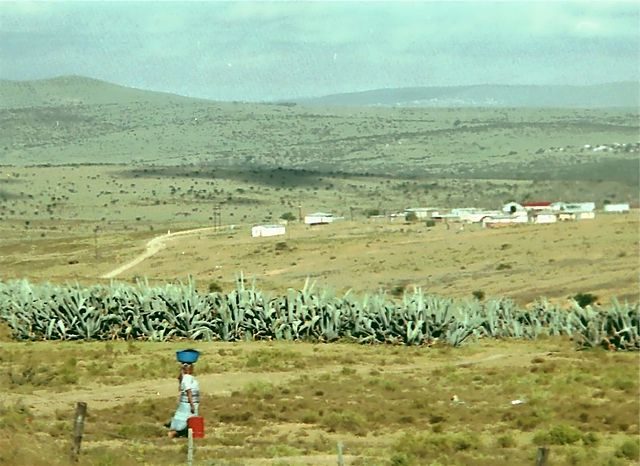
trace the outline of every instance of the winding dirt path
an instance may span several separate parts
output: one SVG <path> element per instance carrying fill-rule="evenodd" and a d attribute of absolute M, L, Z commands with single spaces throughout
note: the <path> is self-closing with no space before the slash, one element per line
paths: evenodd
<path fill-rule="evenodd" d="M 212 230 L 216 230 L 217 227 L 204 227 L 200 228 L 185 230 L 173 233 L 167 233 L 153 238 L 146 243 L 145 251 L 130 261 L 106 273 L 99 278 L 108 279 L 114 278 L 126 271 L 136 266 L 145 260 L 155 255 L 166 247 L 167 242 L 179 237 L 190 236 Z"/>

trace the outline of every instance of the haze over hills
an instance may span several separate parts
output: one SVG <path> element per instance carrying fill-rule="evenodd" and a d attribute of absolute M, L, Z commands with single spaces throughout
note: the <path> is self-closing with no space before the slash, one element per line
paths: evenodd
<path fill-rule="evenodd" d="M 0 80 L 0 108 L 54 107 L 59 106 L 89 104 L 95 105 L 116 103 L 121 104 L 133 102 L 176 102 L 195 101 L 200 100 L 167 93 L 131 88 L 96 79 L 79 76 L 61 76 L 55 78 L 38 80 L 20 81 Z"/>
<path fill-rule="evenodd" d="M 640 85 L 635 82 L 619 82 L 585 86 L 551 85 L 484 85 L 437 87 L 414 87 L 379 89 L 357 92 L 352 92 L 300 99 L 290 99 L 285 102 L 314 106 L 363 107 L 379 106 L 386 107 L 446 107 L 567 108 L 640 108 Z M 203 101 L 207 100 L 154 91 L 138 89 L 80 76 L 62 76 L 57 78 L 27 81 L 16 81 L 0 80 L 0 108 L 17 108 L 82 104 L 100 104 L 138 102 L 168 102 Z"/>
<path fill-rule="evenodd" d="M 26 82 L 0 81 L 0 165 L 121 164 L 212 167 L 234 171 L 268 173 L 284 169 L 307 173 L 400 176 L 442 178 L 543 180 L 603 180 L 637 192 L 640 147 L 638 109 L 627 106 L 595 109 L 526 107 L 454 107 L 452 98 L 486 99 L 508 89 L 514 101 L 527 102 L 516 87 L 488 86 L 423 90 L 405 89 L 349 94 L 339 100 L 342 105 L 330 104 L 331 98 L 314 100 L 322 106 L 285 103 L 218 102 L 130 88 L 88 78 L 73 76 Z M 606 96 L 618 95 L 618 100 L 612 98 L 608 102 L 622 104 L 621 95 L 633 95 L 633 87 L 623 83 L 572 89 L 599 91 L 589 102 L 604 102 Z M 436 106 L 394 106 L 399 102 L 440 100 Z M 446 95 L 452 106 L 442 106 Z M 549 103 L 553 98 L 535 94 Z"/>
<path fill-rule="evenodd" d="M 585 86 L 551 85 L 484 85 L 441 87 L 422 87 L 379 89 L 360 92 L 334 94 L 321 97 L 295 100 L 305 105 L 349 106 L 451 107 L 510 107 L 543 108 L 640 108 L 640 85 L 634 82 L 619 82 Z"/>

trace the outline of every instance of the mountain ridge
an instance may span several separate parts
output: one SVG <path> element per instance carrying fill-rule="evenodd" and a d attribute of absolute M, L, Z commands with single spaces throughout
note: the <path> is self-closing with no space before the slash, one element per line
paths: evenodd
<path fill-rule="evenodd" d="M 431 86 L 384 88 L 332 94 L 315 97 L 282 99 L 250 103 L 273 104 L 294 104 L 314 106 L 359 107 L 481 107 L 570 108 L 640 108 L 640 85 L 633 81 L 614 82 L 589 85 L 531 85 L 509 84 L 480 84 L 461 86 Z M 79 75 L 64 75 L 51 78 L 19 81 L 15 80 L 0 80 L 0 108 L 15 108 L 83 104 L 101 104 L 163 100 L 178 101 L 225 102 L 218 100 L 186 96 L 175 93 L 137 88 Z"/>
<path fill-rule="evenodd" d="M 606 108 L 621 107 L 640 108 L 640 87 L 633 80 L 589 85 L 529 85 L 507 84 L 484 84 L 461 86 L 432 86 L 376 89 L 356 92 L 334 94 L 318 97 L 293 100 L 294 102 L 307 105 L 338 106 L 433 107 L 524 107 L 539 108 L 543 107 L 558 108 Z"/>

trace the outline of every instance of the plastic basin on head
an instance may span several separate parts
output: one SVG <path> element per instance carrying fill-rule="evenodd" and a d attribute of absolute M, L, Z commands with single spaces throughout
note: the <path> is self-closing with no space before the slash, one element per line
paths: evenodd
<path fill-rule="evenodd" d="M 200 353 L 198 351 L 191 349 L 184 350 L 178 351 L 177 350 L 176 355 L 178 362 L 185 363 L 195 363 L 198 359 Z"/>

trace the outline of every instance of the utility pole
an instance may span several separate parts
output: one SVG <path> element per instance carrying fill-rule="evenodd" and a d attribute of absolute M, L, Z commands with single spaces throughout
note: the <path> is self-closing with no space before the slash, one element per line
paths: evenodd
<path fill-rule="evenodd" d="M 222 227 L 221 226 L 221 208 L 220 204 L 216 204 L 213 208 L 213 222 L 215 230 L 217 230 Z"/>
<path fill-rule="evenodd" d="M 96 226 L 94 229 L 94 243 L 95 259 L 98 259 L 99 257 L 98 242 L 98 238 L 99 226 Z"/>

